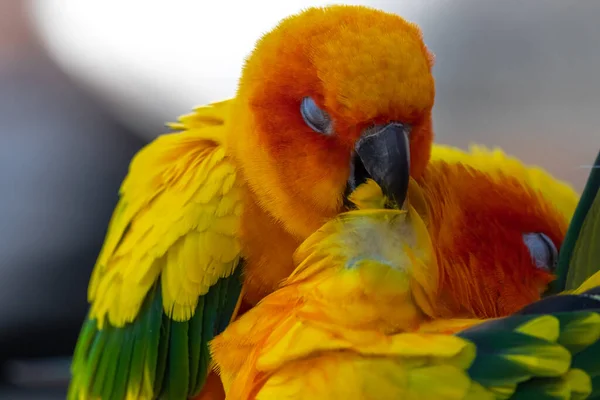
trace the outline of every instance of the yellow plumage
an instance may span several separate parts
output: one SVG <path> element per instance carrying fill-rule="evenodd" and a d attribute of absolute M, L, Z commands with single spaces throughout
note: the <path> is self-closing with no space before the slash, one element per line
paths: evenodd
<path fill-rule="evenodd" d="M 138 153 L 132 161 L 129 173 L 120 190 L 121 198 L 110 224 L 106 240 L 92 275 L 88 295 L 91 306 L 91 318 L 97 319 L 100 330 L 106 317 L 112 326 L 121 327 L 135 318 L 148 291 L 160 274 L 164 311 L 177 322 L 191 318 L 199 298 L 220 278 L 229 276 L 237 265 L 240 254 L 240 246 L 238 233 L 241 210 L 240 188 L 236 178 L 236 169 L 229 159 L 221 142 L 224 138 L 223 110 L 226 103 L 217 103 L 215 107 L 202 107 L 190 116 L 185 116 L 175 126 L 186 131 L 161 136 Z"/>
<path fill-rule="evenodd" d="M 463 399 L 471 389 L 471 383 L 465 371 L 474 356 L 474 348 L 467 342 L 455 337 L 438 335 L 432 336 L 406 333 L 395 335 L 381 345 L 381 352 L 359 342 L 348 340 L 347 344 L 352 345 L 348 350 L 339 345 L 321 354 L 307 353 L 308 358 L 297 357 L 295 362 L 287 364 L 276 370 L 260 388 L 254 397 L 239 397 L 264 400 L 271 399 L 346 399 L 350 400 L 421 399 Z"/>

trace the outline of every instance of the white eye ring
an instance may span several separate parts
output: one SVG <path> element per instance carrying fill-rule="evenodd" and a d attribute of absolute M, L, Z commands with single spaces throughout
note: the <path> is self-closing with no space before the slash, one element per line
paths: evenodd
<path fill-rule="evenodd" d="M 333 132 L 332 125 L 332 121 L 330 117 L 326 112 L 319 108 L 311 97 L 304 97 L 301 102 L 300 109 L 301 114 L 305 122 L 310 128 L 319 133 L 326 135 L 331 135 Z"/>
<path fill-rule="evenodd" d="M 523 238 L 524 244 L 528 247 L 531 257 L 537 268 L 549 271 L 553 271 L 556 269 L 556 265 L 558 261 L 558 251 L 555 245 L 549 237 L 543 233 L 524 233 Z"/>

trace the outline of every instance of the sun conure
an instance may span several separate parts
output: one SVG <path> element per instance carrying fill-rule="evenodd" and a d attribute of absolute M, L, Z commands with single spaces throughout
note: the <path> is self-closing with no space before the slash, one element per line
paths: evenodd
<path fill-rule="evenodd" d="M 429 229 L 436 252 L 440 277 L 436 303 L 436 317 L 450 318 L 465 317 L 489 318 L 507 315 L 540 298 L 554 278 L 558 260 L 558 253 L 579 200 L 577 193 L 567 184 L 556 179 L 539 167 L 527 165 L 497 149 L 493 150 L 473 145 L 468 152 L 448 146 L 437 145 L 433 147 L 430 165 L 417 181 L 428 206 Z"/>
<path fill-rule="evenodd" d="M 471 386 L 466 371 L 473 361 L 477 346 L 449 334 L 479 323 L 486 319 L 506 316 L 539 299 L 552 279 L 560 247 L 577 202 L 577 194 L 567 185 L 558 181 L 539 168 L 527 166 L 501 152 L 475 147 L 468 152 L 444 146 L 434 146 L 431 160 L 424 173 L 409 186 L 407 212 L 381 209 L 390 205 L 378 185 L 371 180 L 357 188 L 349 198 L 360 210 L 344 214 L 326 224 L 302 244 L 295 254 L 297 268 L 278 290 L 272 293 L 213 340 L 210 346 L 229 399 L 265 399 L 342 398 L 346 399 L 463 398 Z M 411 368 L 432 367 L 412 375 Z M 392 355 L 399 359 L 385 361 L 378 358 Z M 526 350 L 502 348 L 508 352 Z"/>
<path fill-rule="evenodd" d="M 292 255 L 297 246 L 327 220 L 347 208 L 347 195 L 369 177 L 378 183 L 387 196 L 402 205 L 409 174 L 419 178 L 429 158 L 432 139 L 431 111 L 434 101 L 433 58 L 424 45 L 419 27 L 395 15 L 364 7 L 336 6 L 310 9 L 286 19 L 260 40 L 245 64 L 235 98 L 198 109 L 171 126 L 179 132 L 160 136 L 135 156 L 120 191 L 120 197 L 90 281 L 88 296 L 91 307 L 75 350 L 69 399 L 184 398 L 197 394 L 204 385 L 210 361 L 207 342 L 228 325 L 240 300 L 240 277 L 244 277 L 243 301 L 251 306 L 276 287 L 293 270 Z"/>

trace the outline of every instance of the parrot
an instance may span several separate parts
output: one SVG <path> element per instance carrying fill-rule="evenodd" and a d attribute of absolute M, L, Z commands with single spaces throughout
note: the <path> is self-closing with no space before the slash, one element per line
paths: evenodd
<path fill-rule="evenodd" d="M 170 125 L 173 131 L 158 137 L 135 155 L 119 191 L 119 197 L 88 286 L 89 310 L 74 350 L 68 399 L 184 399 L 197 395 L 203 388 L 212 363 L 207 343 L 245 309 L 252 307 L 293 271 L 292 256 L 298 245 L 327 221 L 350 207 L 349 194 L 369 178 L 376 182 L 391 202 L 403 204 L 410 176 L 419 178 L 429 160 L 433 138 L 431 111 L 434 103 L 433 55 L 426 47 L 419 27 L 397 15 L 362 6 L 333 6 L 307 9 L 285 19 L 259 40 L 244 65 L 235 97 L 201 107 Z"/>
<path fill-rule="evenodd" d="M 451 146 L 437 145 L 432 148 L 430 163 L 423 175 L 416 179 L 428 206 L 430 230 L 435 245 L 440 273 L 436 318 L 491 318 L 514 313 L 524 305 L 539 299 L 555 276 L 560 248 L 579 200 L 579 196 L 570 185 L 555 178 L 540 167 L 527 165 L 498 148 L 494 149 L 473 145 L 466 151 Z M 519 266 L 527 265 L 533 259 L 537 268 L 507 268 L 506 265 Z"/>
<path fill-rule="evenodd" d="M 542 298 L 557 268 L 558 250 L 561 246 L 579 197 L 572 188 L 538 167 L 528 166 L 501 151 L 473 145 L 469 152 L 443 145 L 435 145 L 422 177 L 410 180 L 406 203 L 401 209 L 393 208 L 377 183 L 369 179 L 348 196 L 357 208 L 330 220 L 300 245 L 294 255 L 296 268 L 280 287 L 230 325 L 211 342 L 211 352 L 229 400 L 330 399 L 490 399 L 555 390 L 583 398 L 591 393 L 590 378 L 600 372 L 600 362 L 592 362 L 600 344 L 600 299 L 587 301 L 594 293 L 577 292 L 560 296 L 563 301 L 574 295 L 582 309 L 546 309 L 551 297 Z M 600 284 L 600 273 L 581 288 Z"/>

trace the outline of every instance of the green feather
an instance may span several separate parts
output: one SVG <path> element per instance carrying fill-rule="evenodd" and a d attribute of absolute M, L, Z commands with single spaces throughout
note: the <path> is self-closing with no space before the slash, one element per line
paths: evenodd
<path fill-rule="evenodd" d="M 242 279 L 241 275 L 243 268 L 243 264 L 241 261 L 239 266 L 229 278 L 223 281 L 227 286 L 226 290 L 221 292 L 222 294 L 222 302 L 220 307 L 219 320 L 215 334 L 217 335 L 224 331 L 229 324 L 236 307 L 242 287 Z"/>
<path fill-rule="evenodd" d="M 87 355 L 90 351 L 91 347 L 96 339 L 95 333 L 96 329 L 95 323 L 87 320 L 83 325 L 74 353 L 73 362 L 71 366 L 71 372 L 74 378 L 67 395 L 67 399 L 74 399 L 78 397 L 76 392 L 78 388 L 86 387 L 90 381 L 90 368 L 86 368 L 87 360 L 86 361 Z M 78 370 L 82 373 L 77 374 Z"/>
<path fill-rule="evenodd" d="M 531 304 L 515 315 L 482 323 L 456 334 L 475 344 L 477 352 L 474 360 L 468 371 L 470 378 L 496 394 L 498 398 L 523 399 L 581 399 L 592 398 L 600 392 L 600 302 L 587 294 L 551 296 Z"/>
<path fill-rule="evenodd" d="M 168 372 L 165 382 L 166 387 L 164 391 L 166 399 L 183 399 L 187 398 L 190 372 L 189 371 L 188 329 L 188 321 L 183 322 L 171 321 L 170 325 L 169 347 L 167 365 L 168 363 Z"/>
<path fill-rule="evenodd" d="M 558 378 L 544 378 L 540 379 L 536 379 L 521 383 L 510 400 L 527 400 L 531 399 L 546 400 L 569 400 L 571 397 L 571 392 L 568 383 L 562 379 Z"/>
<path fill-rule="evenodd" d="M 593 344 L 594 345 L 589 346 L 586 350 L 579 353 L 573 357 L 572 368 L 580 369 L 584 371 L 590 375 L 593 379 L 600 378 L 600 339 Z"/>
<path fill-rule="evenodd" d="M 154 387 L 157 380 L 157 376 L 161 376 L 157 372 L 159 361 L 164 365 L 165 356 L 162 356 L 160 343 L 164 340 L 163 337 L 165 333 L 162 326 L 164 316 L 162 302 L 162 294 L 160 284 L 156 284 L 153 290 L 149 293 L 148 308 L 142 310 L 142 315 L 147 312 L 148 323 L 149 327 L 145 338 L 148 342 L 147 347 L 144 364 L 143 368 L 147 368 L 144 381 L 145 383 L 144 387 L 148 393 L 154 393 Z M 168 338 L 168 330 L 166 336 Z"/>
<path fill-rule="evenodd" d="M 114 382 L 111 397 L 109 398 L 115 398 L 120 399 L 125 397 L 129 379 L 129 372 L 131 369 L 131 360 L 135 342 L 135 336 L 134 329 L 128 329 L 123 331 L 123 340 L 121 346 L 122 350 L 118 360 L 116 372 L 114 376 Z"/>
<path fill-rule="evenodd" d="M 107 336 L 107 340 L 102 353 L 99 364 L 99 367 L 92 386 L 92 393 L 97 396 L 108 399 L 111 398 L 112 389 L 114 382 L 114 373 L 118 365 L 119 352 L 121 348 L 120 343 L 122 342 L 123 330 L 111 327 L 107 327 L 104 332 Z"/>
<path fill-rule="evenodd" d="M 79 338 L 74 351 L 74 359 L 78 360 L 82 358 L 82 356 L 88 353 L 93 342 L 95 338 L 96 329 L 95 328 L 95 324 L 87 321 L 83 325 L 82 329 L 80 333 Z"/>
<path fill-rule="evenodd" d="M 143 388 L 144 382 L 144 367 L 143 369 L 147 348 L 147 341 L 143 334 L 144 330 L 143 329 L 148 323 L 149 317 L 149 313 L 144 313 L 141 318 L 140 324 L 135 324 L 133 332 L 133 348 L 131 356 L 131 360 L 129 366 L 129 383 L 128 392 L 135 398 L 143 397 L 146 392 Z"/>
<path fill-rule="evenodd" d="M 223 283 L 221 280 L 218 285 L 213 286 L 205 298 L 203 322 L 202 329 L 202 341 L 203 345 L 200 352 L 199 357 L 198 372 L 196 380 L 196 384 L 198 387 L 202 387 L 206 380 L 209 371 L 210 359 L 210 355 L 208 347 L 208 343 L 214 338 L 215 324 L 217 320 L 218 312 L 218 297 Z"/>
<path fill-rule="evenodd" d="M 590 376 L 585 371 L 578 369 L 572 369 L 563 377 L 568 384 L 571 392 L 571 399 L 576 400 L 587 399 L 592 392 L 592 381 Z"/>
<path fill-rule="evenodd" d="M 198 385 L 199 376 L 201 348 L 203 344 L 202 339 L 202 325 L 204 314 L 204 305 L 205 297 L 200 297 L 195 313 L 189 323 L 189 331 L 190 371 L 189 380 L 190 394 L 193 396 L 197 394 L 201 389 L 202 385 Z"/>
<path fill-rule="evenodd" d="M 159 339 L 157 349 L 157 354 L 154 365 L 155 367 L 153 379 L 153 392 L 159 395 L 162 391 L 164 382 L 168 356 L 168 347 L 170 335 L 171 319 L 167 315 L 162 312 L 162 300 L 161 302 L 161 319 L 162 321 L 159 330 Z M 160 284 L 158 287 L 159 293 L 161 290 Z"/>
<path fill-rule="evenodd" d="M 571 354 L 575 355 L 597 342 L 600 337 L 600 314 L 596 312 L 575 312 L 571 313 L 561 313 L 557 315 L 561 322 L 561 332 L 558 342 L 563 346 L 569 350 Z"/>
<path fill-rule="evenodd" d="M 543 399 L 552 400 L 556 399 L 575 400 L 580 400 L 587 399 L 591 392 L 591 378 L 583 371 L 575 369 L 571 369 L 565 374 L 559 377 L 553 378 L 536 378 L 519 384 L 511 400 L 516 399 Z"/>
<path fill-rule="evenodd" d="M 539 338 L 516 332 L 483 332 L 463 333 L 458 335 L 471 341 L 476 345 L 477 351 L 476 357 L 468 372 L 472 379 L 486 387 L 493 386 L 503 386 L 520 383 L 535 376 L 544 377 L 560 376 L 568 370 L 571 359 L 569 352 L 560 345 Z"/>
<path fill-rule="evenodd" d="M 81 367 L 85 368 L 85 372 L 83 375 L 85 378 L 83 382 L 86 388 L 91 388 L 92 385 L 97 376 L 101 358 L 104 348 L 106 342 L 108 338 L 107 335 L 102 334 L 98 334 L 95 338 L 90 349 L 90 352 L 86 360 L 82 360 Z M 91 322 L 95 325 L 95 322 Z"/>
<path fill-rule="evenodd" d="M 588 398 L 588 400 L 595 400 L 600 399 L 600 376 L 597 376 L 592 378 L 592 392 Z"/>
<path fill-rule="evenodd" d="M 194 315 L 189 321 L 177 322 L 167 317 L 163 310 L 161 287 L 159 281 L 148 293 L 136 319 L 123 327 L 116 328 L 107 323 L 99 331 L 96 321 L 87 319 L 83 326 L 74 353 L 72 365 L 72 378 L 68 393 L 68 400 L 77 400 L 81 396 L 120 400 L 129 394 L 134 397 L 151 398 L 183 399 L 197 394 L 201 391 L 210 368 L 210 355 L 207 343 L 228 324 L 241 291 L 241 268 L 238 267 L 232 276 L 219 280 L 204 296 L 200 297 Z"/>
<path fill-rule="evenodd" d="M 562 291 L 575 289 L 594 273 L 600 269 L 600 246 L 596 245 L 600 242 L 600 197 L 599 193 L 600 183 L 600 151 L 597 156 L 592 169 L 560 250 L 559 259 L 556 273 L 557 279 L 550 284 L 548 294 L 556 294 Z"/>
<path fill-rule="evenodd" d="M 161 301 L 160 296 L 157 296 L 157 288 L 155 285 L 149 293 L 147 298 L 143 304 L 139 319 L 133 325 L 133 352 L 131 358 L 129 374 L 129 384 L 127 390 L 132 395 L 138 397 L 146 398 L 151 396 L 153 392 L 152 384 L 157 355 L 157 351 L 160 334 L 160 327 L 162 315 Z"/>

